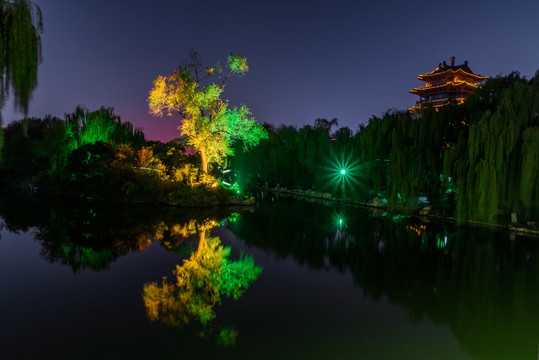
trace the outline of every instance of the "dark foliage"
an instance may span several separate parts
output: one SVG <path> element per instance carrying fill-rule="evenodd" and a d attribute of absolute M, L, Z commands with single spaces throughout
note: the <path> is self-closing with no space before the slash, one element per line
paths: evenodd
<path fill-rule="evenodd" d="M 491 78 L 462 105 L 449 104 L 438 111 L 427 107 L 419 116 L 405 111 L 388 111 L 381 117 L 374 116 L 354 134 L 346 127 L 331 133 L 331 126 L 337 122 L 317 119 L 314 127 L 308 125 L 298 129 L 284 125 L 278 128 L 265 124 L 269 137 L 249 153 L 239 154 L 232 159 L 233 168 L 240 172 L 239 181 L 244 185 L 249 184 L 328 192 L 357 201 L 364 201 L 376 197 L 385 198 L 392 209 L 412 205 L 427 200 L 440 215 L 455 216 L 461 221 L 473 220 L 494 223 L 508 223 L 512 214 L 516 215 L 519 222 L 536 221 L 539 217 L 539 82 L 538 76 L 529 81 L 520 77 L 517 72 L 507 76 Z M 334 175 L 343 167 L 347 167 L 348 180 Z"/>

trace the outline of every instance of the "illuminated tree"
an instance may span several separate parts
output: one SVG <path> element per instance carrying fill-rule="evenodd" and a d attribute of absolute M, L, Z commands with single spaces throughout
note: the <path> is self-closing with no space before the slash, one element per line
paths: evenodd
<path fill-rule="evenodd" d="M 41 34 L 43 30 L 41 11 L 38 7 L 27 0 L 0 0 L 0 109 L 1 111 L 11 86 L 14 90 L 14 107 L 27 115 L 28 111 L 28 105 L 31 94 L 37 85 L 37 73 L 38 65 L 41 61 Z M 3 144 L 2 118 L 0 113 L 0 160 Z"/>
<path fill-rule="evenodd" d="M 169 115 L 176 111 L 183 121 L 178 128 L 182 134 L 188 137 L 188 144 L 193 146 L 201 154 L 202 170 L 207 175 L 209 163 L 219 163 L 225 157 L 233 154 L 232 144 L 237 140 L 242 140 L 245 150 L 257 145 L 261 139 L 267 138 L 267 134 L 264 128 L 256 123 L 249 108 L 245 105 L 229 108 L 227 100 L 220 99 L 230 75 L 243 76 L 248 70 L 246 58 L 233 55 L 229 56 L 224 67 L 218 63 L 213 67 L 204 69 L 196 52 L 191 52 L 191 64 L 179 67 L 173 74 L 166 76 L 159 76 L 155 78 L 148 99 L 150 113 L 155 116 L 162 116 L 164 112 Z M 220 83 L 210 82 L 211 77 L 217 77 Z"/>
<path fill-rule="evenodd" d="M 66 167 L 68 159 L 69 153 L 73 150 L 77 148 L 77 142 L 72 130 L 73 130 L 71 126 L 66 126 L 65 122 L 59 119 L 51 118 L 45 122 L 42 130 L 43 136 L 42 148 L 44 152 L 48 154 L 48 158 L 50 163 L 50 167 L 49 174 L 52 175 Z"/>

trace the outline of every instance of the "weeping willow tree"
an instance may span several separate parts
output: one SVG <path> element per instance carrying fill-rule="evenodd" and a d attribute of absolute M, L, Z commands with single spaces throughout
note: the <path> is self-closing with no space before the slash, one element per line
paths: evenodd
<path fill-rule="evenodd" d="M 426 109 L 420 118 L 413 118 L 408 111 L 387 111 L 382 118 L 372 117 L 367 126 L 361 129 L 357 136 L 360 161 L 365 164 L 370 177 L 373 192 L 384 192 L 390 206 L 393 207 L 403 202 L 415 202 L 420 195 L 427 196 L 431 202 L 439 203 L 443 192 L 440 175 L 442 171 L 443 164 L 441 154 L 458 129 L 453 119 L 458 117 L 458 107 L 452 106 L 447 111 L 448 116 L 443 116 L 431 109 Z"/>
<path fill-rule="evenodd" d="M 402 208 L 407 209 L 425 197 L 438 215 L 455 216 L 462 222 L 471 220 L 492 223 L 507 223 L 512 213 L 516 214 L 520 223 L 537 222 L 539 213 L 539 71 L 530 82 L 516 73 L 489 79 L 484 86 L 469 97 L 464 105 L 449 104 L 436 111 L 432 108 L 424 109 L 419 117 L 404 111 L 389 110 L 381 117 L 374 116 L 353 137 L 350 130 L 343 128 L 330 135 L 328 120 L 318 119 L 314 125 L 298 129 L 284 125 L 278 128 L 269 128 L 269 137 L 256 151 L 236 160 L 235 165 L 240 164 L 242 174 L 248 174 L 260 184 L 327 191 L 321 181 L 328 170 L 323 160 L 345 154 L 358 162 L 362 178 L 352 184 L 346 197 L 362 199 L 366 196 L 384 198 L 391 209 Z"/>
<path fill-rule="evenodd" d="M 491 79 L 486 83 L 484 88 L 472 96 L 468 103 L 470 118 L 470 127 L 467 135 L 460 138 L 453 151 L 444 154 L 444 169 L 457 179 L 457 199 L 456 216 L 460 221 L 475 220 L 492 223 L 508 221 L 510 212 L 516 214 L 520 220 L 535 220 L 539 214 L 537 203 L 539 196 L 539 94 L 537 85 L 538 77 L 528 82 L 515 73 L 506 77 Z"/>
<path fill-rule="evenodd" d="M 539 104 L 539 75 L 529 81 L 515 73 L 506 76 L 489 79 L 483 88 L 470 97 L 464 106 L 449 105 L 436 112 L 431 109 L 424 111 L 419 118 L 411 119 L 406 112 L 388 112 L 381 118 L 374 118 L 357 134 L 361 162 L 371 165 L 369 169 L 373 187 L 384 191 L 391 208 L 403 202 L 414 202 L 418 195 L 424 195 L 443 214 L 456 216 L 459 221 L 464 222 L 471 220 L 492 223 L 506 223 L 512 214 L 516 214 L 519 222 L 536 221 L 539 215 Z M 456 193 L 456 203 L 452 198 Z"/>
<path fill-rule="evenodd" d="M 73 113 L 65 115 L 66 119 L 47 118 L 43 120 L 37 120 L 40 124 L 39 133 L 42 137 L 42 141 L 39 141 L 39 149 L 50 164 L 49 175 L 60 175 L 68 163 L 68 158 L 73 151 L 88 144 L 95 144 L 99 142 L 106 143 L 116 146 L 123 144 L 132 146 L 137 149 L 146 144 L 145 138 L 141 129 L 135 128 L 128 122 L 122 122 L 119 116 L 114 113 L 114 109 L 105 107 L 92 111 L 82 106 L 78 106 Z M 10 149 L 9 138 L 6 143 L 6 155 Z M 32 123 L 29 130 L 32 137 Z"/>
<path fill-rule="evenodd" d="M 37 85 L 37 74 L 38 66 L 41 61 L 41 34 L 43 30 L 42 17 L 39 7 L 27 0 L 0 0 L 0 110 L 2 109 L 11 88 L 12 89 L 15 109 L 27 115 L 30 96 Z M 3 144 L 2 119 L 0 114 L 0 160 Z"/>

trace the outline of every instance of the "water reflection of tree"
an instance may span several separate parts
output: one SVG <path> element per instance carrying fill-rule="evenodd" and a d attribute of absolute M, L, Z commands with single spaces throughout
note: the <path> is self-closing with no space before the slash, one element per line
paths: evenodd
<path fill-rule="evenodd" d="M 158 241 L 168 251 L 182 254 L 189 253 L 193 246 L 190 237 L 196 233 L 196 222 L 202 223 L 210 215 L 217 219 L 227 218 L 233 209 L 215 209 L 209 210 L 138 206 L 134 205 L 61 201 L 57 203 L 50 199 L 43 202 L 11 192 L 0 195 L 0 225 L 12 233 L 33 231 L 35 239 L 41 244 L 41 255 L 46 261 L 64 264 L 70 267 L 74 272 L 86 269 L 97 271 L 107 269 L 116 259 L 129 253 L 143 250 L 150 246 L 154 241 Z"/>
<path fill-rule="evenodd" d="M 376 300 L 386 297 L 393 303 L 404 305 L 409 312 L 409 321 L 416 323 L 427 317 L 437 324 L 449 327 L 465 351 L 477 359 L 533 358 L 537 353 L 537 339 L 539 335 L 539 244 L 536 239 L 509 240 L 505 234 L 493 230 L 462 227 L 452 230 L 440 224 L 419 224 L 416 220 L 388 217 L 373 219 L 360 209 L 348 209 L 348 226 L 341 229 L 333 220 L 332 209 L 319 205 L 283 200 L 273 203 L 261 203 L 256 212 L 245 214 L 235 223 L 228 226 L 248 243 L 269 248 L 283 256 L 291 255 L 315 268 L 328 266 L 351 271 L 357 284 L 371 297 Z M 287 234 L 286 240 L 277 234 Z"/>
<path fill-rule="evenodd" d="M 154 282 L 144 285 L 143 292 L 143 298 L 148 318 L 152 321 L 160 321 L 170 327 L 180 327 L 189 323 L 194 320 L 205 326 L 209 325 L 216 317 L 214 308 L 221 303 L 221 297 L 231 297 L 237 300 L 254 280 L 261 274 L 261 268 L 255 265 L 253 258 L 249 256 L 243 256 L 238 260 L 234 261 L 230 260 L 230 248 L 222 245 L 219 237 L 208 237 L 209 230 L 218 224 L 213 220 L 207 220 L 196 225 L 199 238 L 197 250 L 187 259 L 173 271 L 176 279 L 170 284 L 165 276 L 161 284 Z M 233 328 L 225 327 L 218 330 L 218 342 L 227 345 L 234 344 L 237 333 Z"/>

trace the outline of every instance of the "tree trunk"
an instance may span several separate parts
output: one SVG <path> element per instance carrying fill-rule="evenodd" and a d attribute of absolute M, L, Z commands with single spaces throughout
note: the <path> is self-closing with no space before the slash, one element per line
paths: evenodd
<path fill-rule="evenodd" d="M 202 166 L 202 170 L 204 174 L 208 174 L 208 162 L 206 154 L 206 151 L 204 147 L 201 147 L 199 150 L 201 157 Z"/>

